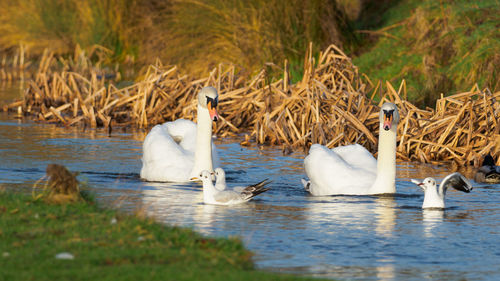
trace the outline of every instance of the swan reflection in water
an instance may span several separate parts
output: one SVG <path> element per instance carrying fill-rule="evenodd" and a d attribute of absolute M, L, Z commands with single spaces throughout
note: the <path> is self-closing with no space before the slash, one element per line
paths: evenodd
<path fill-rule="evenodd" d="M 200 219 L 194 218 L 201 213 L 198 209 L 204 207 L 203 202 L 203 194 L 200 186 L 194 183 L 190 184 L 176 184 L 170 183 L 148 182 L 146 186 L 143 190 L 143 204 L 147 215 L 153 217 L 159 221 L 173 225 L 192 225 L 196 222 L 200 222 L 204 224 L 210 224 L 213 219 L 209 212 Z"/>
<path fill-rule="evenodd" d="M 314 197 L 310 196 L 306 211 L 307 221 L 310 235 L 309 239 L 315 239 L 313 247 L 317 248 L 314 252 L 315 256 L 310 258 L 318 260 L 318 264 L 314 265 L 314 272 L 324 272 L 325 277 L 334 274 L 342 279 L 342 271 L 346 273 L 346 278 L 352 278 L 352 270 L 357 271 L 360 278 L 364 278 L 376 276 L 384 280 L 390 280 L 395 278 L 395 272 L 394 257 L 387 251 L 386 246 L 391 244 L 390 240 L 395 234 L 397 215 L 397 205 L 394 196 L 350 196 Z M 338 256 L 349 256 L 349 260 L 358 260 L 360 265 L 368 265 L 354 268 L 351 264 L 340 265 L 336 263 L 332 264 L 329 260 Z M 363 243 L 368 233 L 370 238 L 371 242 L 366 243 L 366 247 L 359 247 L 359 243 Z M 329 232 L 325 232 L 325 224 L 329 224 Z"/>
<path fill-rule="evenodd" d="M 148 183 L 143 192 L 143 202 L 148 216 L 153 216 L 159 221 L 174 225 L 191 226 L 205 235 L 230 236 L 239 236 L 248 247 L 260 253 L 255 262 L 265 261 L 265 267 L 274 268 L 287 268 L 291 271 L 301 268 L 308 268 L 313 273 L 321 272 L 329 274 L 345 271 L 346 276 L 352 273 L 353 265 L 339 265 L 333 258 L 337 255 L 351 255 L 356 259 L 361 259 L 361 264 L 368 264 L 357 269 L 361 277 L 378 276 L 383 279 L 394 279 L 394 264 L 392 255 L 385 253 L 382 244 L 387 244 L 394 234 L 396 219 L 396 203 L 394 197 L 370 197 L 348 196 L 319 197 L 307 196 L 288 201 L 285 205 L 279 205 L 278 194 L 269 193 L 267 198 L 233 206 L 220 206 L 203 204 L 202 187 L 195 183 L 181 185 L 161 183 Z M 366 248 L 359 247 L 359 243 L 366 237 L 366 233 L 372 233 L 374 246 L 368 244 Z M 304 258 L 291 254 L 299 252 L 309 255 L 305 263 Z M 300 243 L 304 238 L 306 243 Z"/>
<path fill-rule="evenodd" d="M 195 183 L 186 184 L 154 183 L 147 183 L 143 191 L 143 204 L 147 215 L 155 218 L 161 222 L 173 225 L 191 226 L 204 235 L 220 235 L 224 236 L 233 235 L 241 236 L 244 242 L 256 243 L 258 239 L 268 239 L 264 233 L 275 232 L 279 229 L 289 229 L 294 228 L 297 222 L 304 219 L 301 215 L 301 207 L 271 205 L 258 198 L 246 203 L 228 206 L 211 205 L 203 203 L 202 186 Z M 262 235 L 253 235 L 259 231 Z M 273 197 L 269 192 L 267 197 Z M 277 233 L 273 233 L 275 238 Z"/>

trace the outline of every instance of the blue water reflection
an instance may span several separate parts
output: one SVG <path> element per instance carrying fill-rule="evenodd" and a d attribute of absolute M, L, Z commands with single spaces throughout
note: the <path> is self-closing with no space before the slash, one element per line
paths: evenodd
<path fill-rule="evenodd" d="M 272 180 L 271 189 L 247 204 L 229 207 L 204 205 L 202 201 L 201 186 L 195 183 L 183 184 L 150 183 L 141 181 L 138 175 L 141 165 L 141 141 L 145 132 L 116 132 L 110 136 L 103 132 L 79 128 L 62 128 L 52 125 L 10 120 L 8 116 L 0 115 L 0 185 L 4 187 L 29 190 L 35 181 L 43 176 L 47 164 L 55 162 L 66 165 L 70 170 L 80 172 L 79 179 L 91 186 L 102 204 L 112 204 L 129 211 L 138 209 L 164 223 L 191 227 L 207 235 L 240 237 L 255 254 L 254 259 L 258 267 L 270 270 L 352 280 L 392 280 L 451 279 L 500 280 L 500 203 L 500 185 L 481 185 L 474 183 L 474 190 L 469 194 L 449 190 L 446 211 L 421 211 L 423 194 L 418 187 L 409 182 L 410 178 L 423 178 L 430 175 L 441 179 L 448 172 L 446 168 L 412 163 L 398 163 L 397 195 L 391 196 L 336 196 L 314 197 L 308 195 L 301 186 L 300 179 L 305 176 L 302 166 L 303 153 L 299 152 L 284 157 L 280 149 L 251 147 L 242 147 L 233 140 L 216 140 L 227 175 L 229 185 L 246 185 L 267 178 Z"/>

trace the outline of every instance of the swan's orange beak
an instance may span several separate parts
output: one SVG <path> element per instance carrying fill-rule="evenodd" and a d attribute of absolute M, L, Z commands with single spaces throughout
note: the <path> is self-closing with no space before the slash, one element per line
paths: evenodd
<path fill-rule="evenodd" d="M 384 114 L 384 118 L 383 127 L 386 131 L 390 130 L 392 126 L 393 116 L 392 112 L 390 113 L 388 113 Z"/>
<path fill-rule="evenodd" d="M 200 179 L 197 177 L 194 177 L 190 178 L 190 181 L 197 181 Z"/>
<path fill-rule="evenodd" d="M 208 101 L 207 106 L 209 111 L 210 119 L 214 121 L 216 121 L 221 118 L 220 117 L 218 114 L 216 107 L 212 105 L 212 101 Z"/>

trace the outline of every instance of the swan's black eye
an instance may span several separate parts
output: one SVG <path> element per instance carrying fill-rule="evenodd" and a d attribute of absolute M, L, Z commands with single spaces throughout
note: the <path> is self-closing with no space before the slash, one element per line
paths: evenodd
<path fill-rule="evenodd" d="M 207 105 L 210 101 L 210 105 L 211 104 L 213 108 L 217 107 L 218 101 L 218 97 L 214 98 L 213 98 L 206 96 L 207 100 Z"/>
<path fill-rule="evenodd" d="M 393 115 L 394 111 L 394 109 L 390 110 L 383 110 L 384 114 L 387 118 L 392 115 Z"/>

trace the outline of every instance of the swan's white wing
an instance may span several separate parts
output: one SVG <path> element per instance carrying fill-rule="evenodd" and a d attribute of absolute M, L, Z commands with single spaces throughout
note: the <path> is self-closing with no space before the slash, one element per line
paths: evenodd
<path fill-rule="evenodd" d="M 172 122 L 167 122 L 162 125 L 168 133 L 178 144 L 183 149 L 191 152 L 194 154 L 196 147 L 196 141 L 197 127 L 195 123 L 189 120 L 182 119 L 178 119 Z"/>
<path fill-rule="evenodd" d="M 371 171 L 355 166 L 351 165 L 335 152 L 319 144 L 312 145 L 308 155 L 304 161 L 305 170 L 311 182 L 308 190 L 314 195 L 350 194 L 365 194 L 371 186 L 375 180 L 376 174 Z"/>
<path fill-rule="evenodd" d="M 441 183 L 440 188 L 443 192 L 442 191 L 443 195 L 449 187 L 455 188 L 454 189 L 468 193 L 472 190 L 472 187 L 469 181 L 462 175 L 458 172 L 455 172 L 445 177 Z"/>
<path fill-rule="evenodd" d="M 169 134 L 175 139 L 184 150 L 194 153 L 196 149 L 196 144 L 197 126 L 194 122 L 187 120 L 183 119 L 179 119 L 172 122 L 165 123 Z M 215 144 L 212 141 L 212 163 L 214 169 L 220 166 L 220 161 Z"/>
<path fill-rule="evenodd" d="M 189 174 L 193 166 L 194 160 L 194 150 L 191 150 L 191 145 L 187 139 L 194 139 L 196 135 L 196 126 L 193 122 L 186 120 L 177 120 L 173 122 L 168 122 L 161 125 L 155 125 L 145 139 L 143 145 L 143 165 L 141 171 L 141 178 L 151 181 L 177 181 L 182 182 L 189 179 Z M 175 135 L 171 135 L 171 132 L 176 133 Z M 184 142 L 184 146 L 179 145 Z M 193 127 L 194 129 L 194 137 L 193 134 Z M 185 135 L 180 135 L 181 132 Z"/>
<path fill-rule="evenodd" d="M 333 148 L 332 151 L 336 153 L 352 166 L 358 168 L 370 171 L 375 174 L 377 170 L 377 160 L 373 156 L 366 148 L 361 145 L 357 144 L 353 144 L 351 145 L 341 146 Z"/>
<path fill-rule="evenodd" d="M 143 165 L 141 171 L 141 178 L 151 181 L 160 181 L 183 182 L 189 181 L 190 173 L 193 168 L 196 145 L 197 125 L 191 121 L 183 119 L 179 119 L 174 121 L 155 126 L 146 137 L 143 144 Z M 215 145 L 212 143 L 212 159 L 214 168 L 220 166 L 220 161 L 217 154 Z"/>

